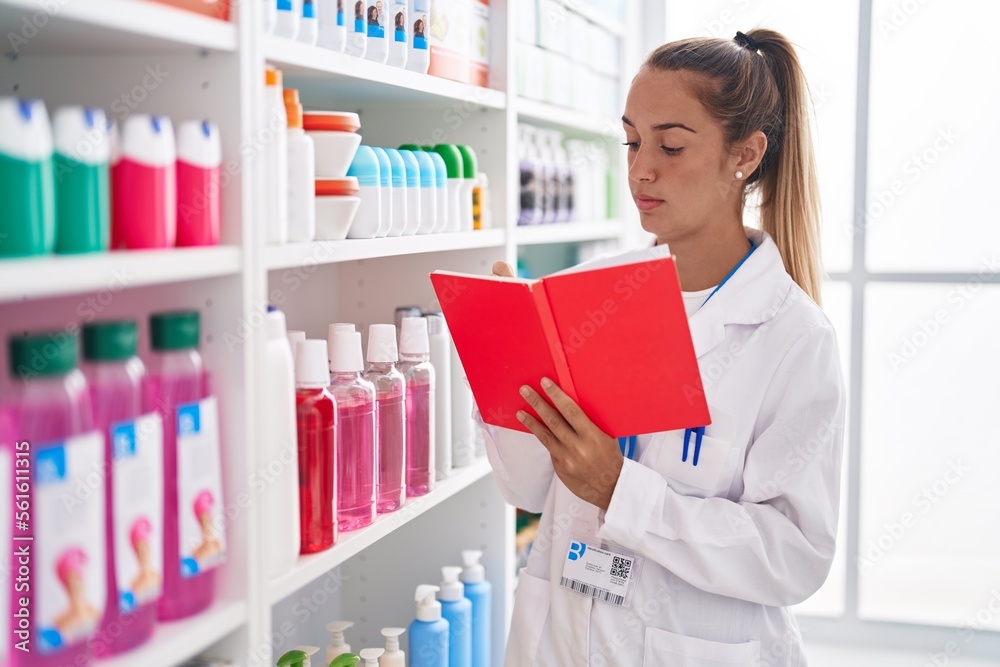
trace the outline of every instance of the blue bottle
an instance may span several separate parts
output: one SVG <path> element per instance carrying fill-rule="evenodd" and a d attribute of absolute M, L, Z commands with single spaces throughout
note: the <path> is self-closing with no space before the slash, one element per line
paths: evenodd
<path fill-rule="evenodd" d="M 417 603 L 416 618 L 409 626 L 409 643 L 410 667 L 449 667 L 449 622 L 442 618 L 442 605 L 435 598 L 435 594 L 440 590 L 438 586 L 421 585 L 417 587 L 415 599 Z"/>
<path fill-rule="evenodd" d="M 441 603 L 443 617 L 449 623 L 449 667 L 472 667 L 472 603 L 465 595 L 464 587 L 459 578 L 462 567 L 442 567 L 443 578 L 437 598 Z"/>
<path fill-rule="evenodd" d="M 461 553 L 465 567 L 460 578 L 464 585 L 465 597 L 469 599 L 472 605 L 472 667 L 489 667 L 491 663 L 491 610 L 492 586 L 485 578 L 485 569 L 479 562 L 483 554 L 478 550 L 466 550 Z"/>

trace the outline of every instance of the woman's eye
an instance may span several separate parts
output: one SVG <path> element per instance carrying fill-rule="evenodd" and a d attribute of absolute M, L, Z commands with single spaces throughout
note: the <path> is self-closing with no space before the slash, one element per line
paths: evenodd
<path fill-rule="evenodd" d="M 632 142 L 625 141 L 622 145 L 628 147 L 629 150 L 632 151 L 638 150 L 639 146 L 639 142 L 638 141 Z"/>
<path fill-rule="evenodd" d="M 672 155 L 679 155 L 683 148 L 674 148 L 666 146 L 660 146 L 667 154 Z"/>

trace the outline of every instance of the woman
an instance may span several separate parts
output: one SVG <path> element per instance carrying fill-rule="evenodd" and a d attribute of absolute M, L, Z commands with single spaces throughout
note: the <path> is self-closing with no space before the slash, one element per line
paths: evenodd
<path fill-rule="evenodd" d="M 789 607 L 808 598 L 825 580 L 834 554 L 844 422 L 845 394 L 834 329 L 820 307 L 819 210 L 804 77 L 791 44 L 779 33 L 761 29 L 729 39 L 693 39 L 666 44 L 650 55 L 631 85 L 623 119 L 628 149 L 629 185 L 644 227 L 674 254 L 712 421 L 703 432 L 670 431 L 619 442 L 598 430 L 556 385 L 539 378 L 544 396 L 525 386 L 526 407 L 518 416 L 533 435 L 487 426 L 488 453 L 501 491 L 510 503 L 543 516 L 527 565 L 519 580 L 507 654 L 507 665 L 632 666 L 805 665 L 801 637 Z M 748 195 L 760 193 L 761 231 L 742 225 Z M 685 434 L 701 453 L 697 467 L 685 455 Z M 603 558 L 604 574 L 580 571 Z M 510 266 L 498 262 L 496 275 L 511 275 Z"/>

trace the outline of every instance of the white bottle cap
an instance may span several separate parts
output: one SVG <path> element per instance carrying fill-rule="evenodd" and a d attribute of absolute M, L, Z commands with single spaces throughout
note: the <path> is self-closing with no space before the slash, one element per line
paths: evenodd
<path fill-rule="evenodd" d="M 445 566 L 440 569 L 442 569 L 443 578 L 438 595 L 438 599 L 442 601 L 458 601 L 464 598 L 464 585 L 459 581 L 459 577 L 463 570 L 460 566 Z"/>
<path fill-rule="evenodd" d="M 362 353 L 361 336 L 360 332 L 335 332 L 330 342 L 330 371 L 335 372 L 360 372 L 364 370 L 364 365 Z"/>
<path fill-rule="evenodd" d="M 369 326 L 369 334 L 367 354 L 367 362 L 372 363 L 383 363 L 390 362 L 394 363 L 398 361 L 398 351 L 396 337 L 396 327 L 392 324 L 374 324 Z"/>
<path fill-rule="evenodd" d="M 53 148 L 51 127 L 44 102 L 40 100 L 23 99 L 0 96 L 0 153 L 24 160 L 38 161 L 51 157 Z"/>
<path fill-rule="evenodd" d="M 279 310 L 273 310 L 266 313 L 265 320 L 265 332 L 266 340 L 270 342 L 280 339 L 287 340 L 285 315 Z"/>
<path fill-rule="evenodd" d="M 416 589 L 415 601 L 417 602 L 416 613 L 417 620 L 434 622 L 442 618 L 441 605 L 435 598 L 435 594 L 440 590 L 438 586 L 430 585 L 418 585 Z"/>
<path fill-rule="evenodd" d="M 287 330 L 286 334 L 293 353 L 293 359 L 297 357 L 297 347 L 298 343 L 305 340 L 306 336 L 304 331 L 296 330 Z"/>
<path fill-rule="evenodd" d="M 483 554 L 481 550 L 466 550 L 462 552 L 463 562 L 465 566 L 460 578 L 463 583 L 475 583 L 485 581 L 485 569 L 479 562 Z"/>
<path fill-rule="evenodd" d="M 422 317 L 404 317 L 402 320 L 402 325 L 399 350 L 403 355 L 412 355 L 429 354 L 430 350 L 427 323 L 426 319 Z"/>
<path fill-rule="evenodd" d="M 295 365 L 295 372 L 296 386 L 300 388 L 321 388 L 329 385 L 329 376 L 326 344 L 323 340 L 313 339 L 299 341 L 296 346 Z"/>
<path fill-rule="evenodd" d="M 350 621 L 332 621 L 326 626 L 326 630 L 331 634 L 331 642 L 327 648 L 327 660 L 332 661 L 335 657 L 350 652 L 351 648 L 344 640 L 344 631 L 355 624 Z"/>
<path fill-rule="evenodd" d="M 83 164 L 96 165 L 108 164 L 110 158 L 110 141 L 108 121 L 102 109 L 77 106 L 66 106 L 56 110 L 53 120 L 54 151 Z"/>
<path fill-rule="evenodd" d="M 405 658 L 405 653 L 400 649 L 399 636 L 405 632 L 405 628 L 384 628 L 380 631 L 386 641 L 385 653 L 382 656 L 379 662 L 379 667 L 406 667 Z"/>
<path fill-rule="evenodd" d="M 334 333 L 339 332 L 351 332 L 355 331 L 355 325 L 350 323 L 334 323 L 328 325 L 328 334 L 327 338 L 328 348 L 328 359 L 332 359 L 333 337 Z"/>
<path fill-rule="evenodd" d="M 378 667 L 378 659 L 384 652 L 384 648 L 365 648 L 360 651 L 359 655 L 364 662 L 365 667 Z"/>
<path fill-rule="evenodd" d="M 427 321 L 428 333 L 430 336 L 442 334 L 447 334 L 447 326 L 442 313 L 436 312 L 424 313 L 424 317 Z"/>
<path fill-rule="evenodd" d="M 210 120 L 186 121 L 178 125 L 177 138 L 177 160 L 205 169 L 217 167 L 221 164 L 222 156 L 221 141 L 218 126 Z"/>
<path fill-rule="evenodd" d="M 309 646 L 296 646 L 293 650 L 301 651 L 306 654 L 307 657 L 303 663 L 302 667 L 311 667 L 311 656 L 318 652 L 320 650 L 319 647 Z"/>
<path fill-rule="evenodd" d="M 165 116 L 155 116 L 147 114 L 132 114 L 125 120 L 121 130 L 120 143 L 121 157 L 149 166 L 160 167 L 168 167 L 174 164 L 176 157 L 176 151 L 173 128 L 170 119 Z"/>

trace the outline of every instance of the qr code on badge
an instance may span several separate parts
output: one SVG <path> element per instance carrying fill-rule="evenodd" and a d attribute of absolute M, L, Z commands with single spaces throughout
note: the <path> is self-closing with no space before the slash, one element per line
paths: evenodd
<path fill-rule="evenodd" d="M 626 580 L 630 575 L 630 571 L 632 566 L 633 561 L 632 559 L 619 556 L 614 556 L 610 573 L 610 577 L 618 577 Z"/>

